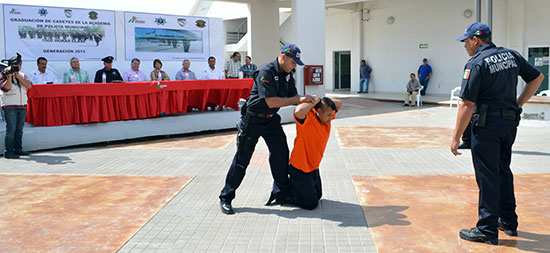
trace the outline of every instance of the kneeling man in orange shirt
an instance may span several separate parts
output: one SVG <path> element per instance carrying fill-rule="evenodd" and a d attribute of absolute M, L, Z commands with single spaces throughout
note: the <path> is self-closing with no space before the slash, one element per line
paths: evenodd
<path fill-rule="evenodd" d="M 316 208 L 322 196 L 322 191 L 321 180 L 319 172 L 319 165 L 321 161 L 330 135 L 331 126 L 331 122 L 335 117 L 335 113 L 342 107 L 342 101 L 326 97 L 322 98 L 315 96 L 315 102 L 299 104 L 295 109 L 294 114 L 296 125 L 297 135 L 294 142 L 294 147 L 290 157 L 288 170 L 291 184 L 291 203 L 285 203 L 275 202 L 281 204 L 292 204 L 305 209 L 311 210 Z M 275 199 L 269 199 L 268 206 Z"/>

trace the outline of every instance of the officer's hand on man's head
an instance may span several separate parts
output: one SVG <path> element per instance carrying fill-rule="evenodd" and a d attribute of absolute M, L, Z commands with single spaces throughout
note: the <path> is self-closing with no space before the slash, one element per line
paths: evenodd
<path fill-rule="evenodd" d="M 300 97 L 300 103 L 313 103 L 314 101 L 313 97 L 309 95 L 307 95 L 303 97 Z"/>
<path fill-rule="evenodd" d="M 314 105 L 318 104 L 321 100 L 321 97 L 320 97 L 316 95 L 311 96 L 313 97 L 314 101 L 313 100 L 313 105 Z"/>

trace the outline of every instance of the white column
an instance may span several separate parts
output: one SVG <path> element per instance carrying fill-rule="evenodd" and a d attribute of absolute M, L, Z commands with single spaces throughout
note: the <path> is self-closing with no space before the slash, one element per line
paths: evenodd
<path fill-rule="evenodd" d="M 524 14 L 525 16 L 524 0 L 507 0 L 507 13 L 506 17 L 507 27 L 507 42 L 506 44 L 508 48 L 515 50 L 519 52 L 526 58 L 528 57 L 528 49 L 524 47 L 524 29 L 525 21 Z M 521 78 L 518 78 L 518 83 L 517 90 L 518 94 L 522 91 L 526 84 Z"/>
<path fill-rule="evenodd" d="M 254 63 L 259 66 L 274 60 L 280 52 L 279 39 L 280 41 L 279 28 L 279 11 L 278 2 L 275 0 L 262 0 L 260 1 L 252 1 L 249 5 L 249 15 L 247 24 L 249 36 L 248 47 L 248 53 L 252 58 Z"/>
<path fill-rule="evenodd" d="M 350 82 L 351 80 L 350 88 L 350 92 L 353 93 L 359 90 L 360 73 L 360 63 L 364 56 L 362 52 L 363 36 L 363 22 L 361 19 L 361 4 L 358 4 L 359 8 L 357 9 L 359 10 L 352 13 L 352 31 L 351 64 L 351 69 L 350 73 L 351 75 Z"/>
<path fill-rule="evenodd" d="M 292 0 L 292 15 L 293 29 L 296 40 L 293 42 L 289 41 L 286 43 L 295 43 L 301 50 L 301 58 L 305 65 L 325 65 L 325 0 Z M 297 67 L 296 79 L 298 92 L 302 95 L 304 91 L 303 72 L 303 67 Z M 320 96 L 325 96 L 325 90 L 324 85 L 306 86 L 306 94 L 316 94 Z M 332 75 L 327 74 L 324 68 L 324 80 Z"/>

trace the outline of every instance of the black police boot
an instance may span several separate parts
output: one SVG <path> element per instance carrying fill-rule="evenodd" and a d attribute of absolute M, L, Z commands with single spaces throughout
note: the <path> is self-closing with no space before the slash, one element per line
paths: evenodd
<path fill-rule="evenodd" d="M 6 152 L 4 154 L 4 158 L 9 159 L 19 159 L 20 157 L 20 156 L 14 153 L 10 153 Z"/>
<path fill-rule="evenodd" d="M 232 207 L 231 203 L 229 203 L 221 201 L 220 204 L 221 209 L 222 213 L 230 215 L 235 213 L 235 212 Z"/>
<path fill-rule="evenodd" d="M 508 226 L 503 225 L 500 219 L 499 218 L 498 225 L 498 229 L 504 232 L 506 235 L 511 236 L 517 236 L 517 229 L 513 229 L 506 227 Z"/>
<path fill-rule="evenodd" d="M 459 145 L 458 149 L 469 149 L 471 148 L 470 143 L 463 142 L 461 145 Z"/>
<path fill-rule="evenodd" d="M 459 236 L 463 239 L 468 241 L 477 242 L 483 242 L 487 244 L 494 245 L 498 245 L 498 237 L 496 236 L 489 236 L 483 233 L 476 227 L 468 230 L 469 229 L 464 229 L 460 231 Z"/>
<path fill-rule="evenodd" d="M 27 156 L 30 155 L 30 152 L 25 151 L 21 150 L 16 150 L 14 153 L 17 155 L 23 156 Z"/>
<path fill-rule="evenodd" d="M 273 203 L 276 199 L 275 194 L 271 191 L 268 199 L 265 204 L 265 206 L 269 206 L 274 204 Z"/>

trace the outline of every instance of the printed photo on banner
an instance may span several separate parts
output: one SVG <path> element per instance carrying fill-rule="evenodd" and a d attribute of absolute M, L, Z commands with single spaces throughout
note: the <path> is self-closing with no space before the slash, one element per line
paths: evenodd
<path fill-rule="evenodd" d="M 209 56 L 209 26 L 208 18 L 154 14 L 125 12 L 125 27 L 126 59 L 130 60 L 135 57 L 145 60 L 152 60 L 159 58 L 166 60 L 181 60 L 185 59 L 206 60 Z"/>
<path fill-rule="evenodd" d="M 5 55 L 15 55 L 18 51 L 26 61 L 42 55 L 50 60 L 68 60 L 73 57 L 77 57 L 82 60 L 96 60 L 101 59 L 103 55 L 116 55 L 115 20 L 115 11 L 110 11 L 87 9 L 33 6 L 15 5 L 3 5 L 4 21 L 4 33 L 6 44 Z"/>

